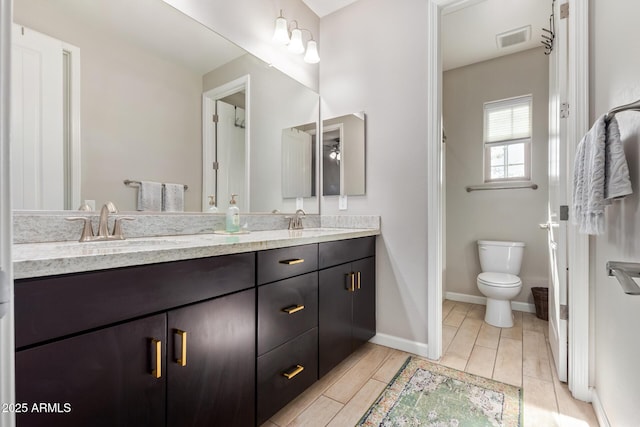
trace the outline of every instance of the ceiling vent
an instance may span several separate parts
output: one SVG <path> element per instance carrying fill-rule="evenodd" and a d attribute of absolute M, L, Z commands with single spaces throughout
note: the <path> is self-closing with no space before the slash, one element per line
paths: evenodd
<path fill-rule="evenodd" d="M 497 45 L 499 49 L 505 48 L 519 44 L 530 40 L 531 34 L 531 25 L 527 26 L 505 32 L 496 35 L 496 39 Z"/>

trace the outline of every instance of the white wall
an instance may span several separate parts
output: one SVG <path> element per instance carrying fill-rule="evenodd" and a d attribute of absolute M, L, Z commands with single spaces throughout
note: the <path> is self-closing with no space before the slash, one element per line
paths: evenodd
<path fill-rule="evenodd" d="M 322 214 L 374 214 L 382 217 L 382 236 L 377 239 L 377 332 L 423 344 L 427 342 L 427 205 L 426 182 L 427 144 L 426 140 L 427 88 L 426 28 L 427 3 L 421 0 L 406 0 L 395 2 L 384 0 L 369 0 L 357 2 L 321 19 L 322 60 L 320 70 L 320 81 L 323 117 L 334 117 L 360 111 L 367 113 L 366 196 L 348 198 L 348 211 L 338 211 L 338 197 L 323 197 Z"/>
<path fill-rule="evenodd" d="M 514 300 L 534 304 L 530 289 L 534 286 L 548 286 L 548 256 L 547 233 L 537 225 L 546 221 L 548 200 L 548 58 L 540 47 L 452 70 L 443 73 L 443 122 L 447 138 L 446 143 L 446 256 L 447 260 L 446 291 L 469 295 L 482 296 L 475 281 L 480 268 L 476 241 L 480 239 L 523 241 L 526 245 L 520 276 L 523 282 L 523 290 Z M 529 94 L 533 97 L 532 157 L 531 181 L 539 185 L 538 189 L 497 190 L 466 192 L 466 186 L 482 184 L 484 179 L 483 110 L 484 103 Z"/>
<path fill-rule="evenodd" d="M 595 362 L 594 371 L 596 392 L 611 426 L 636 426 L 640 417 L 640 407 L 637 402 L 640 395 L 640 340 L 638 334 L 640 327 L 640 297 L 624 295 L 616 279 L 607 276 L 605 266 L 607 260 L 640 262 L 640 112 L 625 112 L 617 116 L 628 162 L 634 194 L 608 207 L 606 214 L 606 235 L 591 239 L 592 256 L 591 262 L 595 324 Z M 633 0 L 614 0 L 600 1 L 590 0 L 591 30 L 590 69 L 591 121 L 611 108 L 640 99 L 640 44 L 635 32 L 640 11 L 640 2 Z"/>
<path fill-rule="evenodd" d="M 309 29 L 318 43 L 318 48 L 321 59 L 324 53 L 319 38 L 319 17 L 300 0 L 163 0 L 207 26 L 234 43 L 314 90 L 318 92 L 318 65 L 304 63 L 302 55 L 291 55 L 284 46 L 277 46 L 272 42 L 275 20 L 279 15 L 281 8 L 287 21 L 298 20 L 299 27 Z M 308 41 L 309 33 L 303 32 L 303 41 Z"/>

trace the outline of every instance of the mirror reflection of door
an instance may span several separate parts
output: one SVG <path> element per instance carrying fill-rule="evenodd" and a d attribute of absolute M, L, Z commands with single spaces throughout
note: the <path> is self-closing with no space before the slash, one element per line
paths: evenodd
<path fill-rule="evenodd" d="M 316 195 L 315 174 L 316 123 L 310 123 L 305 125 L 289 128 L 282 129 L 282 196 L 284 199 L 291 198 L 308 198 Z"/>
<path fill-rule="evenodd" d="M 343 133 L 343 124 L 334 124 L 329 126 L 325 125 L 323 129 L 323 139 L 322 155 L 323 173 L 323 196 L 341 195 L 342 183 L 341 177 L 343 165 L 342 158 L 342 142 L 344 138 Z"/>
<path fill-rule="evenodd" d="M 217 164 L 216 177 L 216 196 L 217 206 L 224 211 L 228 206 L 232 194 L 238 194 L 237 205 L 241 212 L 246 212 L 246 207 L 245 181 L 246 171 L 245 160 L 246 156 L 245 137 L 245 129 L 246 129 L 244 104 L 245 96 L 244 92 L 239 92 L 216 101 L 216 112 L 218 119 L 216 126 L 216 160 Z"/>
<path fill-rule="evenodd" d="M 57 39 L 22 26 L 14 24 L 12 38 L 11 153 L 12 206 L 16 209 L 40 209 L 53 210 L 77 208 L 79 201 L 79 188 L 73 188 L 72 181 L 79 178 L 79 170 L 75 169 L 74 162 L 79 156 L 71 139 L 76 117 L 71 107 L 78 108 L 76 100 L 72 103 L 70 96 L 79 84 L 79 72 L 71 73 L 72 60 L 76 61 L 80 50 Z"/>

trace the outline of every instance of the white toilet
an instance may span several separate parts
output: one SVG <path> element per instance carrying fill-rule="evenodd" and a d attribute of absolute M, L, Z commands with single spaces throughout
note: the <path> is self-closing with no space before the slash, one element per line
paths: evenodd
<path fill-rule="evenodd" d="M 522 283 L 518 275 L 520 271 L 525 244 L 520 242 L 478 240 L 479 257 L 482 271 L 477 278 L 477 287 L 487 298 L 485 321 L 491 325 L 498 327 L 507 328 L 513 326 L 513 318 L 510 301 L 522 291 Z"/>

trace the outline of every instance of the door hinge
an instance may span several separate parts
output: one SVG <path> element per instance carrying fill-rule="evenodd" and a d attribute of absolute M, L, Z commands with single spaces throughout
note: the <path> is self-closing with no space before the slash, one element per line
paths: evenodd
<path fill-rule="evenodd" d="M 212 164 L 212 169 L 214 170 L 218 170 L 219 168 L 219 162 L 215 161 Z"/>
<path fill-rule="evenodd" d="M 569 103 L 563 102 L 560 106 L 560 117 L 563 118 L 567 118 L 569 115 L 569 107 L 570 109 Z"/>
<path fill-rule="evenodd" d="M 567 205 L 560 205 L 560 210 L 559 212 L 561 221 L 568 221 L 569 217 L 569 206 Z"/>
<path fill-rule="evenodd" d="M 212 120 L 214 123 L 218 123 L 219 122 L 219 118 L 218 114 L 213 114 L 212 116 Z"/>
<path fill-rule="evenodd" d="M 560 308 L 560 319 L 563 320 L 568 320 L 568 306 L 566 305 L 562 305 L 561 303 Z"/>
<path fill-rule="evenodd" d="M 568 18 L 569 14 L 569 3 L 564 3 L 560 5 L 560 17 L 561 19 L 565 19 Z"/>

